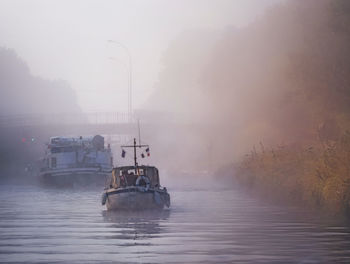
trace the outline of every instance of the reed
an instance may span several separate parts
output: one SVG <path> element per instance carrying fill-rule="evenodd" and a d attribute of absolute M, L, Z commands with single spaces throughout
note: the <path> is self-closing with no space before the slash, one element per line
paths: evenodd
<path fill-rule="evenodd" d="M 316 144 L 307 147 L 287 146 L 281 146 L 267 151 L 261 142 L 261 151 L 252 151 L 250 155 L 246 155 L 242 162 L 234 166 L 234 178 L 236 182 L 270 199 L 276 199 L 310 206 L 324 209 L 336 214 L 345 214 L 350 216 L 350 132 L 346 131 L 337 141 Z"/>

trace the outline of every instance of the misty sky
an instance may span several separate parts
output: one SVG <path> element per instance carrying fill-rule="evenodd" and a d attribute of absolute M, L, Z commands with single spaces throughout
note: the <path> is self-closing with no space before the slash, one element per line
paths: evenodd
<path fill-rule="evenodd" d="M 127 68 L 128 58 L 126 52 L 121 48 L 106 41 L 110 39 L 121 42 L 128 47 L 132 54 L 133 66 L 133 91 L 135 108 L 141 107 L 153 90 L 153 86 L 161 69 L 161 56 L 169 44 L 181 31 L 196 29 L 223 30 L 229 26 L 241 27 L 251 22 L 267 7 L 279 0 L 155 0 L 101 1 L 83 0 L 79 1 L 65 0 L 0 0 L 0 46 L 14 49 L 20 57 L 26 61 L 34 75 L 50 79 L 63 79 L 68 81 L 77 94 L 81 108 L 85 111 L 127 111 Z"/>

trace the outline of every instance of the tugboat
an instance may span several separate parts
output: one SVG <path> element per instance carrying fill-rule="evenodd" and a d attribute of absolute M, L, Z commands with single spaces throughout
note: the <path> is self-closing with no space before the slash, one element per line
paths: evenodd
<path fill-rule="evenodd" d="M 41 162 L 39 177 L 44 184 L 58 186 L 77 186 L 96 185 L 103 186 L 106 178 L 110 175 L 113 167 L 113 159 L 110 145 L 106 148 L 104 144 L 104 137 L 97 135 L 92 137 L 54 137 L 50 138 L 45 155 Z"/>
<path fill-rule="evenodd" d="M 168 209 L 170 206 L 170 196 L 165 187 L 163 188 L 160 186 L 159 173 L 158 169 L 153 166 L 138 165 L 137 158 L 137 148 L 146 148 L 146 152 L 149 153 L 149 145 L 136 144 L 136 138 L 134 138 L 134 145 L 121 146 L 124 148 L 133 148 L 134 154 L 134 165 L 117 167 L 112 170 L 112 174 L 110 180 L 103 193 L 102 198 L 102 205 L 106 205 L 107 210 L 133 210 L 156 209 L 162 209 L 166 206 Z M 124 149 L 122 151 L 122 157 L 126 157 Z"/>

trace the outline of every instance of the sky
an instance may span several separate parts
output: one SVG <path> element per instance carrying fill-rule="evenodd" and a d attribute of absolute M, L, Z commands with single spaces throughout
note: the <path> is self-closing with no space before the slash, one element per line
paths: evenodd
<path fill-rule="evenodd" d="M 76 92 L 79 104 L 83 111 L 87 112 L 102 111 L 113 111 L 126 112 L 128 105 L 128 80 L 129 68 L 127 51 L 119 45 L 107 41 L 113 40 L 126 46 L 131 56 L 132 64 L 132 89 L 134 109 L 142 108 L 154 89 L 154 85 L 162 68 L 162 56 L 173 39 L 183 31 L 196 29 L 203 30 L 216 30 L 221 31 L 230 26 L 243 27 L 255 20 L 264 10 L 279 0 L 123 0 L 4 0 L 0 0 L 0 46 L 14 49 L 17 53 L 28 65 L 33 75 L 52 80 L 62 79 L 67 81 Z"/>

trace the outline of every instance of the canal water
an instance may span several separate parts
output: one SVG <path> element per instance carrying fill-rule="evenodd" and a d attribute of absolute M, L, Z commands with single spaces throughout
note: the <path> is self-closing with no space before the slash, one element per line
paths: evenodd
<path fill-rule="evenodd" d="M 69 190 L 51 189 L 29 186 L 2 185 L 0 191 L 0 263 L 285 263 L 350 263 L 350 228 L 345 224 L 334 222 L 304 210 L 269 205 L 234 190 L 216 188 L 215 190 L 201 189 L 168 189 L 171 193 L 172 205 L 170 210 L 148 213 L 106 212 L 100 203 L 101 189 L 81 190 L 73 189 Z"/>

